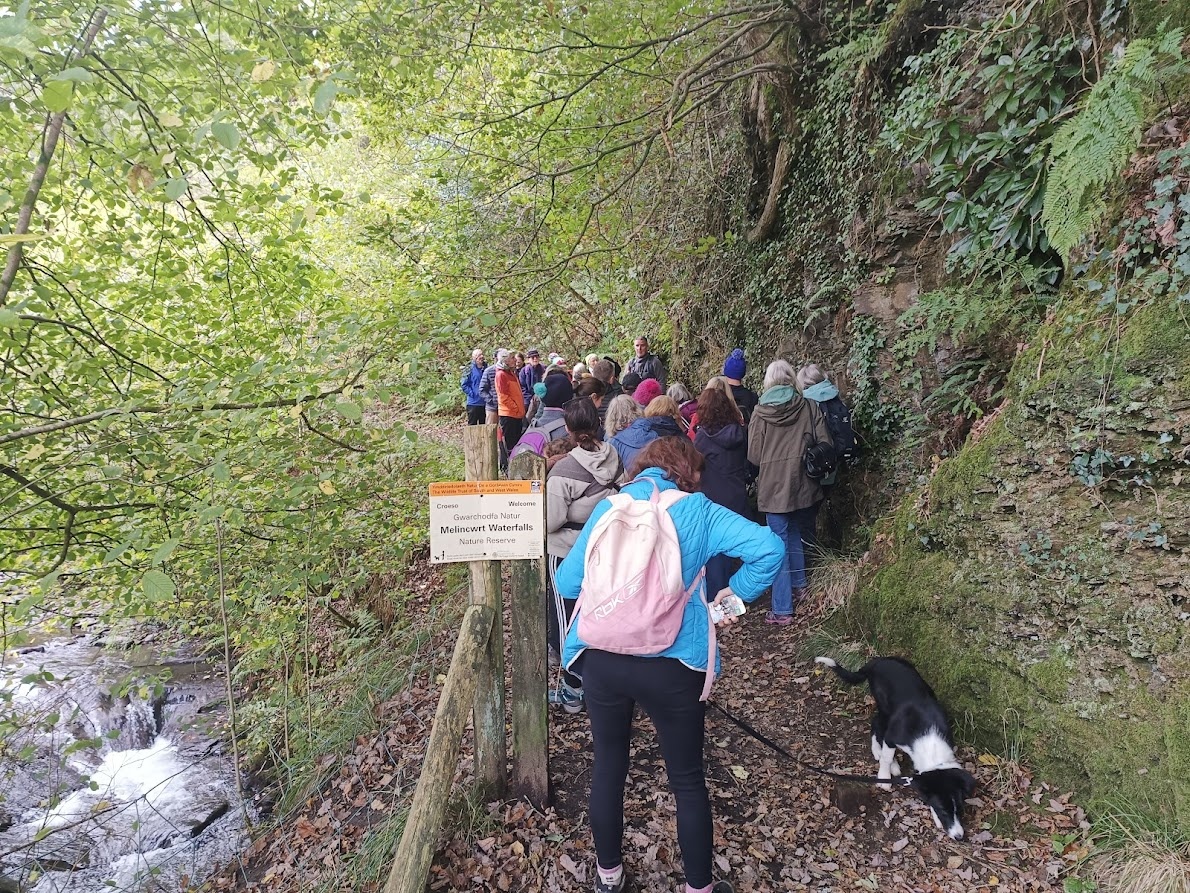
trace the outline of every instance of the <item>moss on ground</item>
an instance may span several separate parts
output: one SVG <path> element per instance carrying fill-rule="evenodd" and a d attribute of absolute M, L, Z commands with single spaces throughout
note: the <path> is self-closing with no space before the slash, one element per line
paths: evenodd
<path fill-rule="evenodd" d="M 1183 606 L 1188 582 L 1184 518 L 1190 517 L 1190 494 L 1178 484 L 1187 469 L 1187 383 L 1190 379 L 1190 326 L 1168 299 L 1154 300 L 1125 319 L 1098 312 L 1086 295 L 1070 294 L 1014 365 L 1007 393 L 1016 395 L 978 439 L 941 463 L 925 489 L 908 497 L 880 529 L 885 547 L 876 572 L 854 596 L 848 620 L 881 652 L 910 657 L 952 710 L 961 739 L 997 752 L 1018 748 L 1053 781 L 1079 789 L 1092 802 L 1126 808 L 1183 833 L 1190 831 L 1190 676 Z M 1089 488 L 1072 461 L 1101 447 L 1134 463 L 1107 468 L 1104 483 Z"/>

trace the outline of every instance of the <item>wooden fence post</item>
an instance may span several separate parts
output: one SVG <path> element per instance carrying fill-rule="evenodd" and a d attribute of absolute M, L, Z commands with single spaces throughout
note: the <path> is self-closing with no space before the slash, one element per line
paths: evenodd
<path fill-rule="evenodd" d="M 476 784 L 482 799 L 487 800 L 503 797 L 507 783 L 507 752 L 504 685 L 504 644 L 500 564 L 496 561 L 469 561 L 470 581 L 469 604 L 490 607 L 494 615 L 486 649 L 486 659 L 478 664 L 474 708 L 475 768 Z M 497 480 L 498 468 L 497 426 L 493 425 L 469 426 L 464 429 L 465 480 Z"/>
<path fill-rule="evenodd" d="M 496 615 L 486 606 L 470 606 L 465 613 L 434 719 L 425 757 L 405 825 L 383 893 L 422 893 L 441 832 L 442 821 L 457 767 L 460 741 L 475 694 L 479 670 L 486 662 L 485 651 Z"/>
<path fill-rule="evenodd" d="M 547 693 L 548 677 L 546 643 L 547 558 L 543 543 L 543 555 L 541 559 L 511 561 L 511 644 L 512 792 L 515 796 L 525 797 L 538 808 L 548 805 L 548 720 Z M 542 457 L 527 451 L 516 457 L 510 464 L 509 479 L 546 481 L 546 463 Z"/>

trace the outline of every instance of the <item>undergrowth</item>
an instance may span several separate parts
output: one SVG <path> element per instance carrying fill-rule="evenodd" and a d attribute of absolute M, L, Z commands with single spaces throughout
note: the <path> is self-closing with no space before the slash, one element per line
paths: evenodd
<path fill-rule="evenodd" d="M 312 889 L 314 893 L 340 893 L 357 890 L 374 889 L 378 878 L 384 880 L 392 867 L 393 857 L 403 833 L 408 813 L 406 807 L 391 813 L 377 824 L 370 827 L 358 849 L 346 856 L 342 865 L 337 866 L 333 875 L 322 878 Z"/>
<path fill-rule="evenodd" d="M 1190 839 L 1137 812 L 1126 804 L 1109 804 L 1098 812 L 1092 832 L 1099 854 L 1091 860 L 1091 872 L 1098 887 L 1098 893 L 1186 893 L 1190 888 Z"/>
<path fill-rule="evenodd" d="M 425 649 L 436 630 L 460 617 L 459 606 L 465 601 L 453 587 L 426 615 L 400 625 L 378 639 L 346 638 L 337 645 L 343 649 L 338 667 L 309 681 L 307 692 L 296 694 L 276 691 L 266 700 L 255 702 L 250 709 L 261 731 L 282 729 L 281 737 L 271 736 L 266 740 L 256 739 L 257 749 L 266 762 L 277 767 L 282 796 L 278 808 L 286 813 L 339 768 L 337 762 L 319 760 L 325 755 L 344 755 L 351 752 L 355 738 L 381 730 L 383 721 L 377 709 L 409 686 L 415 676 L 432 657 Z M 302 728 L 306 734 L 285 736 L 286 729 Z"/>
<path fill-rule="evenodd" d="M 1106 193 L 1136 150 L 1159 83 L 1180 69 L 1182 32 L 1176 29 L 1167 32 L 1157 41 L 1141 39 L 1133 40 L 1088 94 L 1079 113 L 1054 133 L 1051 165 L 1046 188 L 1042 218 L 1053 247 L 1065 257 L 1099 223 L 1107 211 Z"/>

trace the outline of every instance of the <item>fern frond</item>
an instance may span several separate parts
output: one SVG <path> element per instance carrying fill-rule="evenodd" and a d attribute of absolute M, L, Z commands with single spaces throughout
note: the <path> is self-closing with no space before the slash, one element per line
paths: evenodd
<path fill-rule="evenodd" d="M 1159 79 L 1181 64 L 1181 29 L 1167 32 L 1157 43 L 1144 39 L 1134 40 L 1088 93 L 1082 109 L 1053 135 L 1042 221 L 1051 245 L 1067 260 L 1071 250 L 1092 230 L 1106 212 L 1105 191 L 1123 170 L 1139 143 L 1146 117 L 1146 99 Z"/>

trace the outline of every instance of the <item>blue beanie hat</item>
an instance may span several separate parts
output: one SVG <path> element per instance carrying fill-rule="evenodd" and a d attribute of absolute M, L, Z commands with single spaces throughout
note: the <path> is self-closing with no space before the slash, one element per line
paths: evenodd
<path fill-rule="evenodd" d="M 544 382 L 539 381 L 534 384 L 532 389 L 535 396 L 540 400 L 546 396 L 546 387 Z"/>
<path fill-rule="evenodd" d="M 728 378 L 738 380 L 743 380 L 747 369 L 743 348 L 736 348 L 730 354 L 725 361 L 723 368 L 723 375 Z"/>

